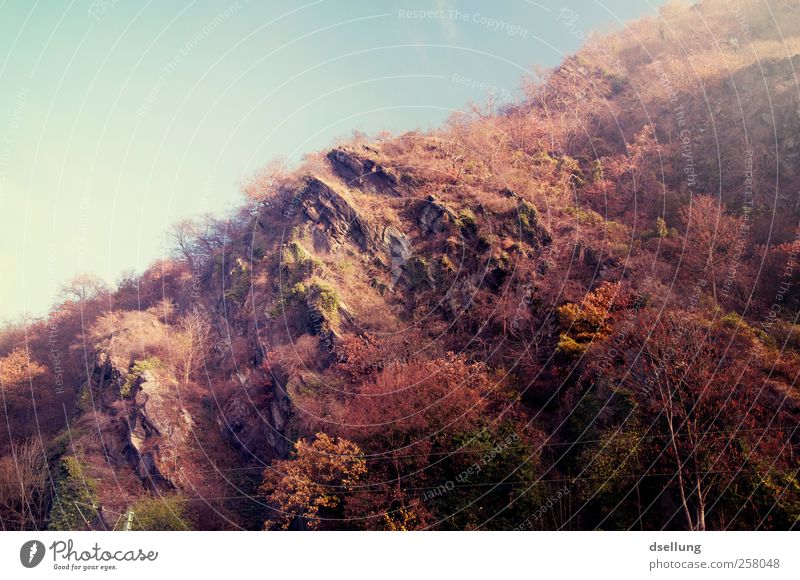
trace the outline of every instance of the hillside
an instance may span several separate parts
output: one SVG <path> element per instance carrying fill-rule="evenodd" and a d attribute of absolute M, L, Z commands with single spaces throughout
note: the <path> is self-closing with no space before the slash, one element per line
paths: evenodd
<path fill-rule="evenodd" d="M 467 110 L 434 131 L 372 136 L 357 135 L 290 168 L 276 161 L 246 182 L 242 207 L 230 216 L 199 218 L 173 228 L 174 255 L 110 289 L 88 276 L 72 282 L 48 317 L 4 328 L 0 336 L 0 376 L 7 427 L 0 436 L 0 520 L 5 529 L 117 529 L 130 509 L 142 529 L 791 529 L 800 519 L 799 461 L 800 283 L 797 261 L 800 214 L 800 85 L 800 8 L 788 0 L 771 2 L 707 0 L 695 6 L 669 5 L 659 15 L 590 41 L 539 82 L 525 81 L 525 102 Z"/>

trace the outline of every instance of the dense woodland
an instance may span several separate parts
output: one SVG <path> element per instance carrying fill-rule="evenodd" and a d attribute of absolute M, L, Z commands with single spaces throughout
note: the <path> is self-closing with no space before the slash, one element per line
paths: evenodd
<path fill-rule="evenodd" d="M 434 131 L 353 136 L 291 168 L 278 159 L 244 184 L 242 207 L 228 216 L 205 216 L 173 227 L 171 256 L 109 287 L 89 275 L 73 280 L 47 316 L 7 325 L 0 333 L 0 381 L 4 422 L 0 437 L 0 524 L 3 529 L 120 529 L 132 510 L 134 529 L 206 529 L 529 530 L 792 529 L 800 517 L 800 394 L 796 382 L 800 368 L 800 85 L 800 7 L 792 0 L 707 0 L 696 5 L 670 4 L 657 17 L 630 23 L 617 33 L 589 38 L 578 53 L 536 79 L 524 79 L 524 100 L 473 106 Z"/>

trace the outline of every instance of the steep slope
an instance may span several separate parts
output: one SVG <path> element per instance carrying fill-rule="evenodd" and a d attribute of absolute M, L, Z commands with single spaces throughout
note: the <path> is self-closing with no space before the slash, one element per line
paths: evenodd
<path fill-rule="evenodd" d="M 32 359 L 47 360 L 47 328 L 60 319 L 71 353 L 86 355 L 85 369 L 71 369 L 68 393 L 32 401 L 47 420 L 44 435 L 55 491 L 48 522 L 68 527 L 108 527 L 151 495 L 181 505 L 180 525 L 204 528 L 282 528 L 465 529 L 791 528 L 800 515 L 797 471 L 800 349 L 794 315 L 799 305 L 795 228 L 800 216 L 796 162 L 800 99 L 794 73 L 800 46 L 800 15 L 792 2 L 772 2 L 781 29 L 765 18 L 758 2 L 738 2 L 732 12 L 722 0 L 665 8 L 660 16 L 591 42 L 529 91 L 525 103 L 456 115 L 439 131 L 355 139 L 313 156 L 291 170 L 275 164 L 246 184 L 243 208 L 227 219 L 206 218 L 175 227 L 175 256 L 111 291 L 82 292 L 30 331 Z M 91 482 L 87 513 L 69 511 L 76 478 Z M 19 342 L 20 334 L 8 330 L 0 351 L 5 357 Z M 14 440 L 32 436 L 22 423 L 12 429 Z"/>

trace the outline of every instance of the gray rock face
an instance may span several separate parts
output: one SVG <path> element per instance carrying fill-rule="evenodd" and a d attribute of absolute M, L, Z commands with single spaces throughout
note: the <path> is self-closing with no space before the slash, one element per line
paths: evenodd
<path fill-rule="evenodd" d="M 181 455 L 193 442 L 191 432 L 195 425 L 190 413 L 181 406 L 173 385 L 166 385 L 150 371 L 144 371 L 140 379 L 133 403 L 133 412 L 130 421 L 130 443 L 136 454 L 136 473 L 142 480 L 159 489 L 170 489 L 181 486 L 184 481 L 183 466 L 180 460 Z"/>
<path fill-rule="evenodd" d="M 448 223 L 454 223 L 457 217 L 454 212 L 441 203 L 437 202 L 433 196 L 429 196 L 428 200 L 424 203 L 419 216 L 419 224 L 424 233 L 438 233 L 444 231 Z"/>
<path fill-rule="evenodd" d="M 397 196 L 401 195 L 397 189 L 397 179 L 391 172 L 364 154 L 370 151 L 370 148 L 363 147 L 364 153 L 358 152 L 352 148 L 338 148 L 331 151 L 327 154 L 327 158 L 331 164 L 333 170 L 348 186 L 368 190 L 379 194 Z"/>
<path fill-rule="evenodd" d="M 382 239 L 383 243 L 388 250 L 390 262 L 389 265 L 392 275 L 392 286 L 394 287 L 402 276 L 406 265 L 412 254 L 411 245 L 407 237 L 392 226 L 388 226 L 384 229 Z"/>
<path fill-rule="evenodd" d="M 245 377 L 240 377 L 242 388 L 228 398 L 222 410 L 217 414 L 217 422 L 221 431 L 228 441 L 244 455 L 265 464 L 288 455 L 289 444 L 284 435 L 291 413 L 290 402 L 283 388 L 268 376 L 254 372 Z"/>
<path fill-rule="evenodd" d="M 377 255 L 386 255 L 391 259 L 397 257 L 407 257 L 410 253 L 410 243 L 404 234 L 394 227 L 370 223 L 344 195 L 317 177 L 308 176 L 301 194 L 303 211 L 307 219 L 313 222 L 315 226 L 313 235 L 315 246 L 323 245 L 330 251 L 349 239 L 362 250 Z"/>
<path fill-rule="evenodd" d="M 315 177 L 307 177 L 301 194 L 303 211 L 307 218 L 315 224 L 317 229 L 321 229 L 328 238 L 332 250 L 335 245 L 343 243 L 348 238 L 365 251 L 375 248 L 374 236 L 367 222 L 346 198 L 326 183 Z"/>

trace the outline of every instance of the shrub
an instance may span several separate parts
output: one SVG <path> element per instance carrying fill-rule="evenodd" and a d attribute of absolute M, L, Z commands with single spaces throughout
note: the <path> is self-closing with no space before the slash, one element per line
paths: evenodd
<path fill-rule="evenodd" d="M 249 293 L 251 288 L 251 273 L 249 264 L 240 258 L 236 258 L 234 267 L 231 269 L 230 274 L 229 284 L 224 293 L 224 297 L 229 300 L 235 300 L 241 302 L 245 300 Z"/>
<path fill-rule="evenodd" d="M 442 273 L 451 273 L 455 272 L 455 267 L 448 255 L 442 255 L 439 259 L 439 268 Z"/>
<path fill-rule="evenodd" d="M 469 209 L 464 209 L 459 212 L 456 223 L 459 228 L 463 230 L 469 230 L 474 231 L 477 227 L 477 219 L 474 213 Z"/>
<path fill-rule="evenodd" d="M 326 282 L 316 277 L 307 282 L 299 282 L 293 285 L 289 291 L 289 296 L 293 299 L 305 303 L 307 307 L 315 309 L 321 313 L 330 324 L 337 324 L 339 321 L 339 310 L 341 303 L 339 295 L 335 288 Z"/>
<path fill-rule="evenodd" d="M 524 231 L 528 232 L 538 224 L 538 211 L 534 205 L 523 199 L 521 199 L 518 208 L 518 213 L 520 222 Z"/>
<path fill-rule="evenodd" d="M 281 265 L 291 277 L 297 277 L 302 275 L 305 270 L 307 272 L 320 263 L 297 241 L 293 240 L 283 246 L 281 253 Z"/>
<path fill-rule="evenodd" d="M 590 344 L 586 343 L 580 344 L 567 334 L 561 334 L 556 347 L 556 353 L 567 358 L 576 358 L 583 354 Z"/>
<path fill-rule="evenodd" d="M 568 156 L 564 156 L 559 159 L 557 168 L 564 173 L 568 174 L 572 182 L 579 187 L 585 185 L 586 182 L 583 173 L 577 160 Z"/>
<path fill-rule="evenodd" d="M 84 530 L 90 529 L 92 521 L 98 516 L 97 495 L 97 487 L 95 481 L 86 475 L 84 466 L 76 457 L 68 456 L 61 459 L 55 486 L 53 503 L 50 515 L 49 530 L 62 531 Z"/>
<path fill-rule="evenodd" d="M 666 223 L 664 219 L 659 216 L 656 221 L 655 229 L 655 233 L 657 237 L 662 239 L 668 236 L 669 232 Z"/>
<path fill-rule="evenodd" d="M 316 280 L 311 288 L 311 295 L 315 305 L 322 311 L 331 322 L 338 321 L 340 302 L 339 296 L 335 288 L 328 284 L 320 280 Z"/>
<path fill-rule="evenodd" d="M 762 329 L 751 327 L 737 312 L 731 312 L 720 318 L 720 324 L 724 327 L 733 330 L 738 334 L 745 336 L 753 340 L 757 340 L 766 346 L 772 348 L 779 348 L 776 339 L 768 334 Z"/>
<path fill-rule="evenodd" d="M 596 212 L 590 209 L 586 209 L 567 206 L 564 211 L 569 215 L 575 218 L 579 225 L 599 225 L 604 223 L 604 218 Z"/>
<path fill-rule="evenodd" d="M 611 283 L 605 282 L 595 290 L 586 294 L 580 304 L 569 303 L 562 306 L 557 309 L 559 323 L 565 331 L 560 337 L 557 347 L 557 353 L 564 355 L 582 354 L 595 338 L 602 339 L 609 335 L 612 329 L 613 311 L 615 307 L 615 300 L 619 302 L 619 283 Z"/>
<path fill-rule="evenodd" d="M 78 413 L 82 413 L 88 411 L 92 406 L 93 397 L 92 396 L 90 383 L 88 381 L 82 385 L 79 390 L 77 399 L 75 403 L 75 408 Z"/>
<path fill-rule="evenodd" d="M 193 525 L 187 513 L 187 504 L 185 498 L 178 495 L 167 495 L 169 496 L 143 498 L 131 507 L 133 518 L 132 530 L 141 531 L 184 531 L 193 529 Z"/>

